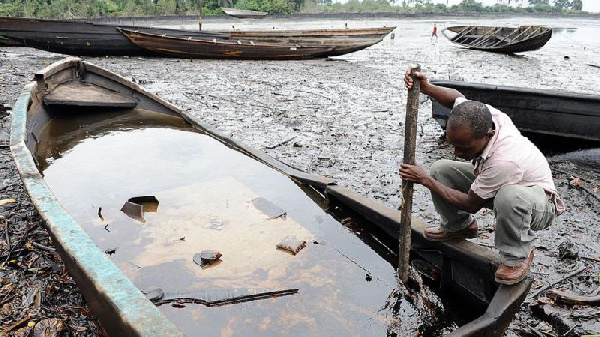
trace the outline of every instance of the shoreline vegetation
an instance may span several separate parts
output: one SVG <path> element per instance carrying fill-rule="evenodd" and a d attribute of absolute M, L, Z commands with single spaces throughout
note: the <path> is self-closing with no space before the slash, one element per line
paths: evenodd
<path fill-rule="evenodd" d="M 0 16 L 64 19 L 80 19 L 103 18 L 197 16 L 200 12 L 207 16 L 223 15 L 222 7 L 228 7 L 266 12 L 272 15 L 316 15 L 320 16 L 333 15 L 363 15 L 422 16 L 438 15 L 439 16 L 500 14 L 523 15 L 591 15 L 582 10 L 582 0 L 554 0 L 551 6 L 549 0 L 528 0 L 528 7 L 517 7 L 499 4 L 487 6 L 475 0 L 464 0 L 458 5 L 448 6 L 444 4 L 435 4 L 428 0 L 349 0 L 344 3 L 333 2 L 333 0 L 86 0 L 82 1 L 70 0 L 60 0 L 56 1 L 36 0 L 21 1 L 9 0 L 0 3 Z"/>

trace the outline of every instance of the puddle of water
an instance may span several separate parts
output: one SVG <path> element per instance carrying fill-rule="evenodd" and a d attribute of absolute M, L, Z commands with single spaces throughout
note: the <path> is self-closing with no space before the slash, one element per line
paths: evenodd
<path fill-rule="evenodd" d="M 36 155 L 47 184 L 61 203 L 94 240 L 142 291 L 160 288 L 167 292 L 227 294 L 233 291 L 248 292 L 299 289 L 294 295 L 210 308 L 197 304 L 185 304 L 184 309 L 166 304 L 158 308 L 188 335 L 383 335 L 397 328 L 400 318 L 403 331 L 417 331 L 422 325 L 413 305 L 401 300 L 395 309 L 388 307 L 389 296 L 397 289 L 394 268 L 348 229 L 344 227 L 311 200 L 304 191 L 287 177 L 228 147 L 207 135 L 196 131 L 179 117 L 168 117 L 145 111 L 134 110 L 120 114 L 82 114 L 55 119 L 44 129 Z M 153 208 L 143 212 L 143 222 L 122 212 L 123 205 L 132 197 L 154 196 Z M 222 253 L 221 262 L 209 268 L 202 268 L 193 262 L 193 255 L 208 248 Z M 307 241 L 307 245 L 296 256 L 275 248 L 287 236 Z M 261 204 L 267 204 L 284 216 L 272 217 Z M 394 312 L 407 313 L 399 318 Z"/>

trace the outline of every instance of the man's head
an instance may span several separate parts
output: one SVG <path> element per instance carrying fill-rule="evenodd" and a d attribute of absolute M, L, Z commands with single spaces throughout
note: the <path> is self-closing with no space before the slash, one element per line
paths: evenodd
<path fill-rule="evenodd" d="M 490 112 L 486 105 L 482 103 L 474 101 L 466 101 L 456 106 L 453 110 L 448 120 L 446 132 L 448 141 L 453 145 L 455 149 L 454 154 L 462 159 L 470 160 L 481 154 L 481 153 L 494 134 L 492 117 Z"/>

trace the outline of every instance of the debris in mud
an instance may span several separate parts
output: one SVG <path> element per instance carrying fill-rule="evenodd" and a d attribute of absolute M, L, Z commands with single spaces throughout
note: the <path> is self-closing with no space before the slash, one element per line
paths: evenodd
<path fill-rule="evenodd" d="M 193 260 L 196 264 L 202 266 L 200 267 L 205 268 L 213 265 L 217 263 L 222 255 L 221 253 L 215 250 L 203 250 L 203 251 L 194 255 Z"/>
<path fill-rule="evenodd" d="M 1 149 L 0 157 L 0 200 L 2 200 L 0 225 L 0 335 L 5 336 L 105 336 L 99 324 L 91 313 L 71 276 L 67 272 L 41 219 L 37 214 L 28 198 L 7 149 Z"/>
<path fill-rule="evenodd" d="M 306 241 L 300 240 L 294 237 L 286 237 L 285 239 L 276 245 L 276 248 L 279 249 L 286 251 L 292 254 L 292 255 L 296 255 L 299 251 L 306 247 Z"/>
<path fill-rule="evenodd" d="M 550 298 L 554 301 L 573 305 L 600 305 L 600 295 L 592 296 L 585 296 L 573 293 L 569 291 L 562 291 L 557 289 L 553 289 L 545 295 Z"/>
<path fill-rule="evenodd" d="M 579 251 L 578 248 L 573 242 L 567 240 L 560 243 L 560 244 L 558 248 L 559 256 L 560 259 L 577 259 L 579 255 Z"/>

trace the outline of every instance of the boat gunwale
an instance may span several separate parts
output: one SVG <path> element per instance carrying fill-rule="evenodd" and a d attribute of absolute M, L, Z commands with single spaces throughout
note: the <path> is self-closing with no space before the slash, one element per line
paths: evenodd
<path fill-rule="evenodd" d="M 33 203 L 40 213 L 59 251 L 95 313 L 100 318 L 104 328 L 112 335 L 161 336 L 178 336 L 183 335 L 133 284 L 112 261 L 107 258 L 61 205 L 49 189 L 37 167 L 25 142 L 28 112 L 35 86 L 44 82 L 38 81 L 26 85 L 15 106 L 11 130 L 10 149 L 20 175 Z M 77 58 L 66 58 L 46 68 L 47 76 L 57 69 L 67 69 L 66 64 L 82 63 L 88 71 L 95 72 L 137 91 L 141 94 L 170 108 L 193 125 L 203 130 L 211 137 L 269 166 L 296 181 L 316 187 L 321 190 L 348 205 L 360 205 L 366 218 L 376 218 L 385 220 L 375 224 L 393 231 L 393 226 L 399 225 L 400 212 L 379 204 L 336 184 L 335 180 L 302 172 L 272 158 L 265 153 L 248 146 L 218 131 L 213 127 L 200 121 L 190 112 L 180 109 L 145 90 L 121 76 Z M 485 314 L 479 318 L 462 326 L 450 335 L 461 335 L 489 330 L 496 332 L 492 336 L 501 336 L 512 319 L 512 315 L 518 310 L 533 281 L 529 278 L 515 286 L 499 286 Z M 481 261 L 485 272 L 492 278 L 494 268 L 501 260 L 497 253 L 468 241 L 431 243 L 433 247 L 452 254 L 468 254 Z M 413 219 L 413 236 L 424 237 L 423 231 L 424 225 L 419 219 Z M 44 75 L 38 71 L 38 79 Z"/>
<path fill-rule="evenodd" d="M 458 87 L 481 90 L 485 90 L 515 93 L 527 95 L 533 95 L 541 97 L 549 97 L 567 99 L 576 99 L 595 102 L 600 102 L 600 95 L 572 92 L 566 92 L 553 89 L 537 89 L 525 87 L 509 86 L 491 84 L 475 82 L 470 82 L 447 80 L 441 80 L 433 79 L 429 81 L 434 85 L 444 86 L 449 85 L 453 87 Z"/>

